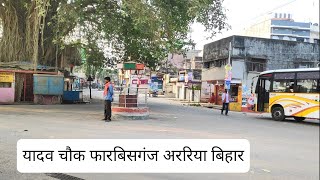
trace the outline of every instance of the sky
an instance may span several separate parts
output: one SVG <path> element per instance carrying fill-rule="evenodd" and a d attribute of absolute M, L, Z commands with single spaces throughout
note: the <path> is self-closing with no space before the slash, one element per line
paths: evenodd
<path fill-rule="evenodd" d="M 271 12 L 276 13 L 286 13 L 292 14 L 293 19 L 297 22 L 306 22 L 319 23 L 319 0 L 224 0 L 224 6 L 227 10 L 226 14 L 228 19 L 227 22 L 233 28 L 225 33 L 225 31 L 215 37 L 211 39 L 206 40 L 206 34 L 203 27 L 199 24 L 193 24 L 192 29 L 191 38 L 197 43 L 196 48 L 202 50 L 204 45 L 211 42 L 233 35 L 240 35 L 241 31 L 246 27 L 262 18 L 267 15 Z"/>

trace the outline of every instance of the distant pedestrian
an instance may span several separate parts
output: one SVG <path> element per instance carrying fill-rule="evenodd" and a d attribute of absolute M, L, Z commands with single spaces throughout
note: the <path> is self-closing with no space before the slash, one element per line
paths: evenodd
<path fill-rule="evenodd" d="M 222 115 L 224 110 L 226 111 L 225 114 L 226 115 L 228 115 L 229 107 L 229 105 L 230 97 L 227 89 L 225 89 L 225 91 L 222 95 L 222 100 L 223 104 L 221 112 Z"/>
<path fill-rule="evenodd" d="M 104 119 L 102 120 L 105 120 L 107 122 L 111 121 L 111 103 L 113 100 L 113 86 L 110 81 L 111 81 L 110 77 L 106 77 L 104 78 L 105 82 L 105 86 L 103 95 L 104 97 Z"/>

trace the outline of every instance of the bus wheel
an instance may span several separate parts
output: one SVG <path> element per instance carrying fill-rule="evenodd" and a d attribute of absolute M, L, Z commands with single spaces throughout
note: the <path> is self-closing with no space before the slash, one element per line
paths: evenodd
<path fill-rule="evenodd" d="M 304 121 L 306 118 L 302 117 L 294 117 L 295 121 L 300 122 Z"/>
<path fill-rule="evenodd" d="M 282 107 L 274 107 L 272 110 L 272 118 L 277 121 L 283 121 L 285 118 L 284 111 Z"/>

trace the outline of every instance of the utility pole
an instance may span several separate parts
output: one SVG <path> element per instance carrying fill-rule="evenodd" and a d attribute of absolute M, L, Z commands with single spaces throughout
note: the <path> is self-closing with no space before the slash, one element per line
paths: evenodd
<path fill-rule="evenodd" d="M 231 53 L 232 45 L 230 41 L 229 45 L 229 49 L 228 53 L 229 51 L 228 64 L 231 64 Z"/>

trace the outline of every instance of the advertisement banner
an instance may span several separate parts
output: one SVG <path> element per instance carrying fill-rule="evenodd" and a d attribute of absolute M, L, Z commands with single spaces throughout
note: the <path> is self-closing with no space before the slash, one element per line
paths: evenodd
<path fill-rule="evenodd" d="M 226 69 L 225 74 L 226 72 L 225 76 L 225 80 L 230 80 L 231 82 L 232 76 L 232 66 L 229 64 L 228 63 L 225 67 L 225 71 Z"/>

